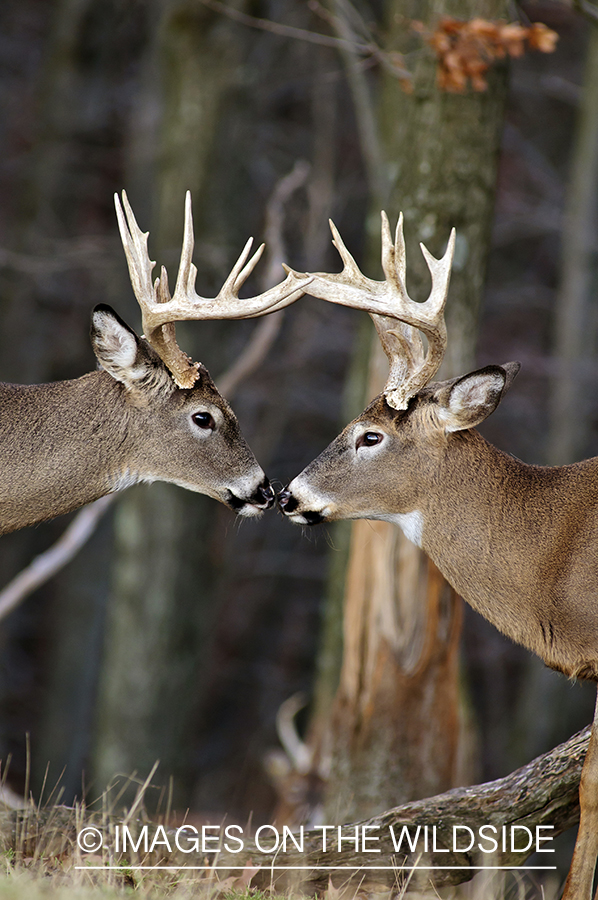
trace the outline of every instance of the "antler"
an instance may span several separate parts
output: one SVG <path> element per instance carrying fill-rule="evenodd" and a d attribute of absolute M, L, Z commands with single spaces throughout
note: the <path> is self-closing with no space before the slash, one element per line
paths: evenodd
<path fill-rule="evenodd" d="M 399 218 L 393 244 L 387 215 L 382 211 L 382 265 L 386 281 L 381 282 L 370 279 L 363 275 L 344 244 L 334 223 L 330 222 L 334 245 L 338 250 L 343 262 L 343 271 L 337 274 L 309 273 L 312 279 L 308 293 L 314 297 L 342 305 L 365 310 L 371 315 L 390 363 L 390 370 L 384 393 L 387 401 L 394 409 L 405 409 L 411 397 L 430 381 L 440 366 L 446 347 L 446 330 L 443 313 L 448 291 L 456 231 L 452 230 L 445 255 L 439 260 L 432 256 L 424 245 L 420 245 L 432 278 L 432 289 L 426 302 L 414 302 L 408 295 L 405 282 L 406 261 L 402 213 Z M 423 332 L 428 340 L 427 355 L 419 332 Z"/>
<path fill-rule="evenodd" d="M 260 259 L 265 245 L 261 245 L 247 262 L 253 240 L 249 239 L 237 261 L 216 297 L 212 299 L 200 297 L 195 290 L 197 270 L 192 261 L 194 241 L 190 191 L 186 194 L 183 244 L 174 295 L 170 295 L 166 269 L 162 265 L 160 276 L 152 283 L 151 273 L 155 265 L 149 258 L 147 246 L 148 234 L 140 230 L 124 190 L 122 196 L 123 206 L 115 193 L 116 213 L 133 289 L 141 309 L 144 335 L 165 363 L 177 384 L 184 388 L 192 387 L 198 376 L 199 364 L 194 362 L 177 346 L 174 322 L 183 320 L 247 318 L 260 316 L 291 304 L 302 296 L 312 277 L 289 271 L 283 282 L 255 297 L 240 300 L 238 293 Z"/>

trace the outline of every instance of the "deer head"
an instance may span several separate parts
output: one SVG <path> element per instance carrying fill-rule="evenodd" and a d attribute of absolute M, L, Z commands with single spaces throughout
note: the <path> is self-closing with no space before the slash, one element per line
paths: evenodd
<path fill-rule="evenodd" d="M 0 410 L 5 427 L 0 430 L 0 461 L 4 475 L 0 487 L 0 534 L 48 519 L 140 481 L 167 481 L 216 498 L 244 516 L 258 515 L 275 500 L 271 487 L 244 439 L 230 405 L 219 393 L 204 365 L 190 360 L 176 344 L 175 321 L 191 319 L 255 317 L 287 305 L 302 296 L 305 280 L 290 273 L 282 283 L 256 297 L 239 299 L 239 290 L 259 260 L 263 246 L 249 260 L 250 240 L 215 299 L 201 298 L 195 291 L 196 270 L 191 261 L 193 238 L 190 198 L 187 194 L 183 250 L 174 296 L 170 297 L 166 270 L 152 283 L 153 265 L 147 253 L 147 234 L 141 233 L 124 192 L 123 205 L 116 199 L 117 215 L 134 291 L 141 307 L 145 337 L 138 337 L 109 306 L 100 305 L 93 311 L 91 339 L 101 370 L 71 381 L 36 386 L 0 385 Z"/>
<path fill-rule="evenodd" d="M 431 293 L 425 302 L 412 301 L 406 289 L 406 265 L 402 215 L 399 219 L 393 242 L 386 213 L 382 213 L 382 266 L 386 280 L 379 282 L 363 276 L 332 222 L 331 229 L 344 266 L 339 274 L 312 273 L 308 292 L 316 297 L 369 312 L 391 366 L 384 390 L 335 440 L 332 444 L 278 495 L 282 512 L 298 524 L 314 524 L 340 518 L 368 518 L 396 520 L 396 516 L 408 515 L 420 509 L 419 493 L 427 489 L 429 470 L 449 435 L 477 425 L 493 411 L 519 368 L 518 364 L 488 368 L 451 381 L 430 384 L 442 361 L 446 346 L 445 308 L 456 234 L 453 228 L 444 256 L 439 261 L 420 245 L 432 278 Z M 417 530 L 417 517 L 410 531 L 414 535 Z M 426 350 L 420 333 L 427 337 Z"/>

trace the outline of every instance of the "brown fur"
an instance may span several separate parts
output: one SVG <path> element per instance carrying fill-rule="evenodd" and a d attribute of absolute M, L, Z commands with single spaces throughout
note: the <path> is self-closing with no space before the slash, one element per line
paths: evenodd
<path fill-rule="evenodd" d="M 193 389 L 177 389 L 166 367 L 146 342 L 138 338 L 105 306 L 96 318 L 93 336 L 96 353 L 105 369 L 71 381 L 31 386 L 0 384 L 0 535 L 72 510 L 99 497 L 139 481 L 164 480 L 209 495 L 249 515 L 269 505 L 261 487 L 269 491 L 265 477 L 241 433 L 237 419 L 226 400 L 218 392 L 205 367 L 201 367 L 199 379 Z M 98 338 L 99 330 L 106 327 L 122 337 L 134 357 L 129 366 L 113 340 Z M 217 423 L 213 431 L 199 429 L 191 420 L 193 412 L 208 411 Z"/>
<path fill-rule="evenodd" d="M 494 448 L 472 428 L 493 411 L 518 370 L 517 363 L 491 367 L 450 382 L 429 385 L 412 398 L 405 412 L 396 412 L 380 395 L 283 493 L 280 502 L 284 512 L 299 523 L 348 518 L 388 519 L 397 522 L 422 546 L 452 586 L 500 630 L 539 655 L 547 665 L 571 677 L 598 681 L 598 458 L 562 467 L 530 466 Z M 563 900 L 590 900 L 598 848 L 598 702 L 580 785 L 580 825 Z M 382 442 L 365 448 L 360 436 L 369 431 L 382 435 Z"/>
<path fill-rule="evenodd" d="M 430 386 L 419 392 L 404 413 L 388 407 L 382 394 L 288 487 L 299 504 L 295 516 L 307 510 L 314 497 L 321 497 L 326 519 L 357 518 L 387 519 L 416 510 L 423 516 L 422 547 L 457 591 L 478 611 L 510 637 L 537 653 L 548 665 L 570 676 L 598 680 L 598 458 L 557 468 L 527 465 L 490 445 L 474 429 L 447 431 L 443 417 L 456 380 Z M 385 435 L 384 443 L 372 451 L 355 451 L 355 435 L 368 429 Z M 501 395 L 479 413 L 480 419 L 492 412 Z M 459 410 L 457 415 L 465 419 L 472 412 Z"/>

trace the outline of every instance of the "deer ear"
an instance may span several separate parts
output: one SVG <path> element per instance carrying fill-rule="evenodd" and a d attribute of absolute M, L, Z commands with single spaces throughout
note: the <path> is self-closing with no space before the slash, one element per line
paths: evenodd
<path fill-rule="evenodd" d="M 451 432 L 468 429 L 477 426 L 495 410 L 503 395 L 510 386 L 520 367 L 520 363 L 508 363 L 503 366 L 488 366 L 455 380 L 451 385 L 440 402 L 439 417 L 447 432 Z"/>
<path fill-rule="evenodd" d="M 95 307 L 92 315 L 91 340 L 94 352 L 100 366 L 116 380 L 124 384 L 128 390 L 137 392 L 143 388 L 174 388 L 173 382 L 169 374 L 152 349 L 136 335 L 134 331 L 107 305 L 102 304 Z"/>

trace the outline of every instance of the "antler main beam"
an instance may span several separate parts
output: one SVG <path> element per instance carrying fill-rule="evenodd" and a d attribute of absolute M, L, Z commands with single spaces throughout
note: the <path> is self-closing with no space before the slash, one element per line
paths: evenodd
<path fill-rule="evenodd" d="M 443 257 L 438 260 L 432 256 L 424 245 L 420 245 L 432 279 L 432 289 L 426 302 L 414 302 L 408 295 L 405 282 L 406 266 L 402 213 L 399 218 L 393 243 L 388 217 L 382 211 L 382 266 L 386 281 L 375 281 L 363 275 L 344 243 L 334 223 L 330 222 L 334 245 L 337 249 L 343 263 L 343 271 L 337 274 L 308 273 L 312 279 L 308 292 L 311 296 L 342 305 L 367 311 L 372 316 L 391 365 L 391 371 L 384 391 L 388 403 L 396 409 L 405 409 L 410 398 L 433 377 L 440 365 L 446 348 L 446 330 L 443 314 L 447 296 L 455 242 L 455 229 L 451 231 L 447 249 Z M 428 351 L 424 358 L 422 339 L 413 330 L 424 332 L 428 340 Z M 284 268 L 290 275 L 292 270 Z"/>
<path fill-rule="evenodd" d="M 237 294 L 254 269 L 264 250 L 263 243 L 248 260 L 253 240 L 249 239 L 216 298 L 204 298 L 197 294 L 195 287 L 197 270 L 192 261 L 194 239 L 190 192 L 186 193 L 184 234 L 179 267 L 174 294 L 170 295 L 166 270 L 162 265 L 160 277 L 153 282 L 151 273 L 156 263 L 149 259 L 147 243 L 149 233 L 140 230 L 124 190 L 121 202 L 115 194 L 116 213 L 133 289 L 141 309 L 144 335 L 168 367 L 179 387 L 191 387 L 195 382 L 199 369 L 180 349 L 176 343 L 174 322 L 187 320 L 236 319 L 257 317 L 292 304 L 304 294 L 311 277 L 290 271 L 283 282 L 255 297 L 241 299 Z"/>

